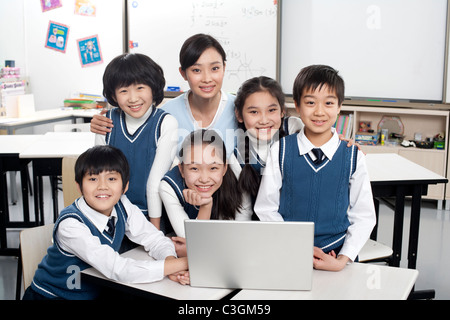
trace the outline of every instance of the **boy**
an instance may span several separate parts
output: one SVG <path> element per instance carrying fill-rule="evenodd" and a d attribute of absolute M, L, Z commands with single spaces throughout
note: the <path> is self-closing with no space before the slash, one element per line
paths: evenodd
<path fill-rule="evenodd" d="M 119 148 L 125 155 L 131 168 L 130 173 L 130 187 L 126 196 L 139 208 L 159 230 L 162 211 L 162 204 L 158 190 L 161 179 L 170 168 L 176 153 L 178 123 L 174 117 L 156 107 L 163 101 L 165 81 L 163 71 L 159 65 L 146 55 L 135 53 L 129 53 L 118 56 L 110 62 L 105 70 L 103 78 L 103 92 L 109 104 L 115 107 L 105 115 L 116 124 L 107 135 L 96 135 L 96 145 L 108 144 Z"/>
<path fill-rule="evenodd" d="M 157 281 L 170 274 L 172 280 L 185 284 L 189 283 L 188 272 L 182 272 L 188 269 L 187 258 L 177 258 L 172 241 L 166 237 L 150 223 L 136 206 L 132 205 L 124 194 L 128 188 L 129 168 L 126 158 L 120 150 L 110 146 L 96 146 L 81 154 L 75 165 L 75 179 L 82 196 L 71 205 L 63 209 L 55 224 L 53 235 L 53 244 L 39 265 L 31 285 L 24 294 L 24 299 L 95 299 L 98 295 L 96 288 L 88 283 L 80 282 L 79 272 L 92 266 L 105 276 L 113 280 L 131 283 L 141 283 Z M 156 261 L 139 261 L 123 258 L 117 252 L 125 235 L 133 241 L 143 246 Z"/>
<path fill-rule="evenodd" d="M 293 95 L 296 110 L 305 126 L 300 133 L 283 138 L 271 148 L 255 206 L 255 211 L 261 221 L 313 221 L 315 225 L 314 267 L 318 269 L 338 271 L 344 268 L 347 263 L 356 259 L 359 252 L 368 239 L 375 224 L 375 213 L 370 182 L 366 167 L 364 155 L 356 146 L 349 147 L 340 140 L 333 126 L 340 111 L 344 98 L 344 81 L 333 68 L 321 65 L 314 65 L 302 69 L 294 82 Z"/>

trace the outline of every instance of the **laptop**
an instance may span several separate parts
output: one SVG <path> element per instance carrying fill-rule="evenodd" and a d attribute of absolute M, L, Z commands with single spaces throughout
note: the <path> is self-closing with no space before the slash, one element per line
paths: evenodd
<path fill-rule="evenodd" d="M 236 288 L 245 289 L 286 290 L 311 290 L 312 284 L 313 260 L 314 222 L 271 222 L 249 221 L 199 220 L 185 220 L 185 228 L 191 287 Z"/>

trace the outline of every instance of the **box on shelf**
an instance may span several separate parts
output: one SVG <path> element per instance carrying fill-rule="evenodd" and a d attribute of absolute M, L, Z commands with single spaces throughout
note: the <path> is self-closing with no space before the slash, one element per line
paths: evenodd
<path fill-rule="evenodd" d="M 374 133 L 368 132 L 357 132 L 355 135 L 355 142 L 361 145 L 377 145 L 379 136 L 377 132 L 372 132 Z"/>

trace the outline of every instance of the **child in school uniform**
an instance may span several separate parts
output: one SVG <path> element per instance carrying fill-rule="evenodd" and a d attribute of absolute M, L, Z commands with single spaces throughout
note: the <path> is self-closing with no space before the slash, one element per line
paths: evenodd
<path fill-rule="evenodd" d="M 181 147 L 180 154 L 180 163 L 166 174 L 160 184 L 160 194 L 167 212 L 170 222 L 177 236 L 173 239 L 177 247 L 177 254 L 184 255 L 186 251 L 179 251 L 184 249 L 185 242 L 184 219 L 251 220 L 252 208 L 246 208 L 242 206 L 240 193 L 237 187 L 237 180 L 232 171 L 228 169 L 225 146 L 217 131 L 200 129 L 193 132 L 186 137 Z"/>
<path fill-rule="evenodd" d="M 255 211 L 261 221 L 311 221 L 315 222 L 314 255 L 314 268 L 319 269 L 337 271 L 342 270 L 348 262 L 355 261 L 360 250 L 368 240 L 375 223 L 375 213 L 370 183 L 364 155 L 356 146 L 348 147 L 338 136 L 333 126 L 340 111 L 344 98 L 344 82 L 336 70 L 328 66 L 314 65 L 302 69 L 294 82 L 293 95 L 296 109 L 304 125 L 300 133 L 287 136 L 275 143 L 271 148 L 255 205 Z"/>
<path fill-rule="evenodd" d="M 159 182 L 169 168 L 175 156 L 177 141 L 176 133 L 178 126 L 175 118 L 157 107 L 163 99 L 165 82 L 163 71 L 151 58 L 142 54 L 123 54 L 112 60 L 106 68 L 103 79 L 104 89 L 104 95 L 110 104 L 116 107 L 106 113 L 106 117 L 110 118 L 116 125 L 107 135 L 96 134 L 96 144 L 106 144 L 114 146 L 123 151 L 126 156 L 131 167 L 130 180 L 130 187 L 126 195 L 133 204 L 137 205 L 156 227 L 160 229 L 160 220 L 162 212 L 162 205 L 158 191 Z"/>
<path fill-rule="evenodd" d="M 132 204 L 124 194 L 128 187 L 129 169 L 127 159 L 119 149 L 109 146 L 96 146 L 81 154 L 75 165 L 75 179 L 82 196 L 71 205 L 63 209 L 55 224 L 53 235 L 53 245 L 49 247 L 47 254 L 39 265 L 31 285 L 25 292 L 23 299 L 69 299 L 80 300 L 97 298 L 99 293 L 95 286 L 80 280 L 80 272 L 92 266 L 109 279 L 130 283 L 141 283 L 158 281 L 169 274 L 171 279 L 185 285 L 189 283 L 187 258 L 177 258 L 173 243 L 141 214 L 140 209 Z M 117 252 L 125 236 L 144 247 L 155 260 L 139 261 L 121 257 Z"/>

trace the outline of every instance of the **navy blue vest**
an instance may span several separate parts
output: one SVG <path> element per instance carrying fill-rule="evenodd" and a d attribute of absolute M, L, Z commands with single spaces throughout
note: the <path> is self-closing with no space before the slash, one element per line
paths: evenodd
<path fill-rule="evenodd" d="M 86 225 L 94 236 L 98 237 L 102 245 L 108 245 L 118 252 L 125 234 L 125 225 L 127 218 L 127 214 L 120 200 L 115 207 L 118 218 L 116 222 L 115 232 L 112 238 L 104 232 L 100 232 L 83 213 L 77 205 L 77 199 L 73 204 L 63 209 L 55 224 L 53 235 L 53 245 L 49 247 L 47 254 L 39 265 L 34 276 L 31 286 L 33 290 L 49 298 L 59 297 L 64 299 L 73 300 L 87 300 L 97 298 L 98 292 L 95 287 L 89 283 L 85 283 L 80 280 L 79 286 L 75 284 L 75 277 L 80 277 L 79 272 L 91 266 L 80 259 L 77 256 L 65 251 L 58 245 L 57 232 L 60 222 L 68 218 L 74 218 Z"/>
<path fill-rule="evenodd" d="M 347 147 L 347 143 L 341 141 L 339 146 L 331 161 L 327 159 L 320 165 L 315 165 L 308 154 L 303 156 L 299 154 L 297 134 L 293 134 L 280 140 L 280 168 L 283 180 L 280 195 L 280 203 L 279 212 L 283 217 L 285 221 L 310 221 L 315 223 L 315 230 L 314 245 L 328 252 L 342 245 L 345 239 L 347 229 L 350 225 L 347 214 L 349 203 L 349 181 L 356 168 L 357 150 L 355 146 Z"/>
<path fill-rule="evenodd" d="M 115 126 L 110 133 L 106 134 L 106 144 L 116 147 L 124 153 L 130 166 L 130 176 L 129 187 L 126 195 L 133 204 L 139 207 L 144 214 L 148 216 L 148 210 L 146 192 L 147 182 L 154 159 L 156 154 L 157 144 L 160 134 L 161 123 L 167 114 L 160 109 L 154 108 L 151 114 L 143 125 L 140 126 L 133 135 L 129 135 L 125 120 L 125 113 L 119 108 L 115 108 L 107 112 L 106 116 L 112 119 Z"/>
<path fill-rule="evenodd" d="M 183 194 L 183 190 L 186 188 L 185 186 L 183 177 L 182 176 L 177 165 L 168 172 L 166 174 L 162 179 L 168 183 L 172 188 L 177 196 L 180 203 L 183 206 L 184 210 L 190 219 L 197 219 L 199 209 L 185 201 Z"/>

